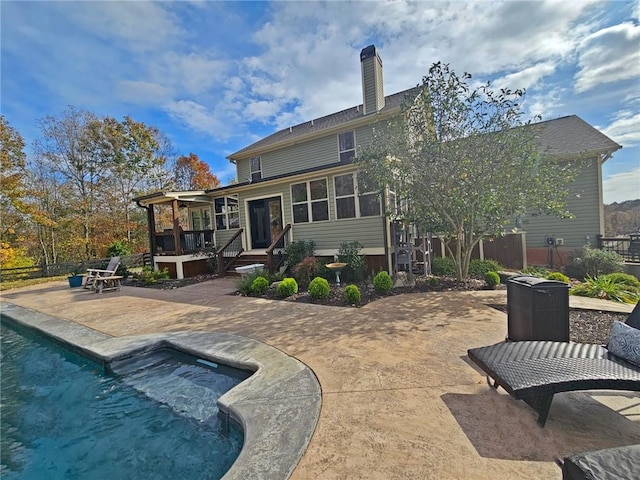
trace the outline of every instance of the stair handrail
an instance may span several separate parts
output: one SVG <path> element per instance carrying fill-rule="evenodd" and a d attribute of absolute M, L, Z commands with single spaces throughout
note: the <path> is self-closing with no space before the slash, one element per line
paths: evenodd
<path fill-rule="evenodd" d="M 288 223 L 276 238 L 271 244 L 266 251 L 267 257 L 267 264 L 268 270 L 271 274 L 282 262 L 283 258 L 282 256 L 280 260 L 277 265 L 274 265 L 273 260 L 273 251 L 277 248 L 277 244 L 284 238 L 287 236 L 292 227 L 292 223 Z"/>
<path fill-rule="evenodd" d="M 241 245 L 240 247 L 235 255 L 229 261 L 225 263 L 224 258 L 224 254 L 227 250 L 231 251 L 231 247 L 234 243 L 237 238 L 242 234 L 244 229 L 240 228 L 230 239 L 227 243 L 216 252 L 217 260 L 218 273 L 220 276 L 224 276 L 227 266 L 233 262 L 244 250 Z"/>

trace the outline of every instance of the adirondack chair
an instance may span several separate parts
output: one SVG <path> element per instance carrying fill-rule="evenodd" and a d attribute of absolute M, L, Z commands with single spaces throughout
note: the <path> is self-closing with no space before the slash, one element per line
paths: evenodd
<path fill-rule="evenodd" d="M 120 264 L 120 256 L 110 258 L 108 266 L 104 269 L 88 269 L 85 275 L 85 279 L 84 288 L 89 289 L 94 289 L 98 278 L 103 278 L 108 277 L 115 276 L 117 270 Z"/>

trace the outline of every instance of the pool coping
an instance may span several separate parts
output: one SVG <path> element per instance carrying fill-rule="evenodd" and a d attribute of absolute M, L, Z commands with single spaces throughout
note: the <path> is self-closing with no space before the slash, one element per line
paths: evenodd
<path fill-rule="evenodd" d="M 241 452 L 222 480 L 239 480 L 249 478 L 276 480 L 289 478 L 309 444 L 319 418 L 322 399 L 320 384 L 311 369 L 298 360 L 271 346 L 254 339 L 226 333 L 204 332 L 180 332 L 114 337 L 75 323 L 5 302 L 2 307 L 2 316 L 19 325 L 46 335 L 101 364 L 109 371 L 111 365 L 162 348 L 170 348 L 205 359 L 254 372 L 250 377 L 222 396 L 218 402 L 218 408 L 242 426 L 244 433 L 244 442 Z"/>

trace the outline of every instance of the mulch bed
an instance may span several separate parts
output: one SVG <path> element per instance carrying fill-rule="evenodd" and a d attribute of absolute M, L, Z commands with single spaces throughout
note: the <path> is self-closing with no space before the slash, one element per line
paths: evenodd
<path fill-rule="evenodd" d="M 594 310 L 585 310 L 571 309 L 569 313 L 570 327 L 570 340 L 583 343 L 605 344 L 608 339 L 611 326 L 615 320 L 624 321 L 628 315 Z M 417 278 L 415 285 L 392 288 L 391 296 L 414 293 L 453 291 L 465 291 L 482 290 L 486 288 L 484 281 L 471 279 L 464 281 L 459 281 L 453 277 L 441 277 L 436 284 L 422 278 Z M 299 303 L 308 303 L 347 308 L 353 308 L 357 306 L 346 304 L 343 295 L 343 290 L 346 283 L 339 287 L 330 283 L 330 293 L 327 299 L 313 301 L 308 293 L 304 291 L 284 299 L 279 298 L 273 288 L 269 289 L 262 298 Z M 156 284 L 148 285 L 141 281 L 130 278 L 123 281 L 123 285 L 160 289 L 174 289 L 218 278 L 218 274 L 208 274 L 179 280 L 173 279 L 161 280 Z M 373 285 L 363 283 L 358 284 L 361 294 L 361 306 L 384 297 L 374 291 Z M 495 308 L 506 313 L 506 305 L 490 305 Z M 500 285 L 497 289 L 505 289 L 506 285 Z"/>

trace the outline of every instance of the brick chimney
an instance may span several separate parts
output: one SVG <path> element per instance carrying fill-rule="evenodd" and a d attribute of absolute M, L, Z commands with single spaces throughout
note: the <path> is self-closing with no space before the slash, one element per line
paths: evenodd
<path fill-rule="evenodd" d="M 363 115 L 379 112 L 385 105 L 385 101 L 383 89 L 383 70 L 382 61 L 374 45 L 370 45 L 362 50 L 360 54 L 363 95 Z"/>

